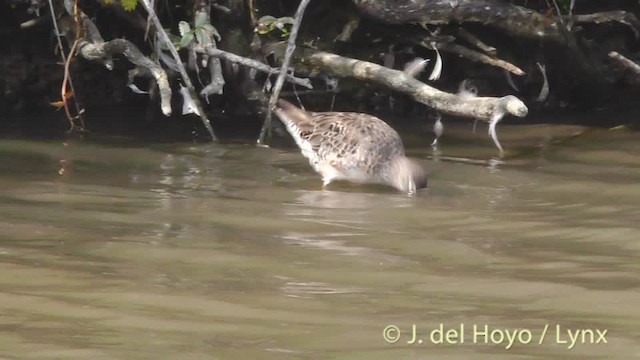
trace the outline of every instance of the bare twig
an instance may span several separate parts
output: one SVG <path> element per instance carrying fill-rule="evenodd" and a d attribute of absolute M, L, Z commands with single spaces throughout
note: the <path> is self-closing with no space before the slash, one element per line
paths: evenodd
<path fill-rule="evenodd" d="M 223 94 L 225 82 L 222 70 L 222 66 L 219 58 L 211 58 L 205 53 L 203 56 L 203 61 L 206 62 L 210 75 L 209 84 L 207 85 L 201 90 L 200 95 L 208 101 L 209 94 Z M 197 24 L 197 20 L 199 16 L 205 16 L 205 24 L 210 24 L 211 20 L 209 15 L 211 6 L 210 1 L 200 1 L 198 6 L 194 6 L 194 24 Z M 198 42 L 193 40 L 189 46 L 189 52 L 194 61 L 195 68 L 198 75 L 199 75 L 198 67 L 195 63 L 196 58 L 195 45 Z M 208 47 L 217 48 L 216 37 L 213 32 L 209 32 L 207 36 L 207 41 Z"/>
<path fill-rule="evenodd" d="M 196 46 L 195 48 L 196 52 L 205 53 L 210 56 L 227 60 L 227 61 L 240 64 L 270 74 L 279 74 L 280 70 L 269 66 L 261 62 L 234 54 L 214 47 L 208 47 Z M 305 78 L 299 78 L 289 74 L 286 74 L 285 79 L 289 82 L 302 86 L 309 89 L 313 89 L 313 87 L 310 80 Z"/>
<path fill-rule="evenodd" d="M 63 82 L 61 88 L 61 96 L 63 103 L 66 115 L 70 123 L 71 127 L 69 131 L 71 132 L 75 130 L 77 126 L 71 113 L 67 99 L 67 85 L 71 79 L 70 74 L 70 65 L 74 54 L 78 45 L 78 39 L 76 38 L 70 50 L 70 55 L 64 65 L 64 73 Z M 80 128 L 80 132 L 84 132 L 84 126 L 81 122 Z M 80 111 L 77 115 L 81 116 Z"/>
<path fill-rule="evenodd" d="M 254 0 L 247 0 L 248 4 L 249 12 L 250 15 L 251 25 L 255 27 L 255 26 L 257 22 L 257 18 L 256 13 L 254 7 L 254 3 L 253 5 Z"/>
<path fill-rule="evenodd" d="M 295 20 L 290 33 L 284 59 L 281 66 L 280 73 L 276 81 L 268 106 L 267 115 L 262 127 L 258 141 L 258 144 L 264 144 L 265 138 L 271 127 L 272 109 L 274 108 L 277 101 L 287 73 L 291 59 L 296 47 L 295 43 L 300 26 L 303 18 L 304 12 L 310 0 L 302 0 L 299 5 L 295 15 Z"/>
<path fill-rule="evenodd" d="M 496 56 L 496 48 L 486 44 L 476 36 L 468 31 L 461 27 L 458 30 L 458 34 L 467 41 L 484 52 L 492 56 Z"/>
<path fill-rule="evenodd" d="M 70 124 L 70 132 L 75 130 L 77 126 L 75 122 L 76 118 L 80 120 L 80 132 L 85 131 L 83 112 L 77 100 L 75 90 L 70 73 L 70 64 L 74 56 L 76 48 L 78 44 L 78 40 L 77 36 L 73 43 L 68 57 L 65 56 L 60 36 L 60 34 L 52 2 L 49 1 L 50 10 L 59 45 L 62 58 L 64 62 L 64 76 L 61 88 L 61 97 L 67 118 Z M 82 30 L 80 19 L 80 13 L 77 5 L 77 1 L 72 4 L 70 0 L 65 1 L 65 7 L 69 14 L 73 16 L 76 24 L 76 33 L 80 34 Z M 72 116 L 67 99 L 67 86 L 68 84 L 73 95 L 76 112 L 76 117 Z"/>
<path fill-rule="evenodd" d="M 31 19 L 24 22 L 20 23 L 20 28 L 24 30 L 27 29 L 35 27 L 39 25 L 45 24 L 47 22 L 47 18 L 45 17 L 38 17 L 40 18 Z M 53 26 L 56 28 L 57 24 Z M 51 5 L 51 0 L 50 2 L 50 7 Z M 54 18 L 54 22 L 55 24 L 55 20 Z"/>
<path fill-rule="evenodd" d="M 148 40 L 148 36 L 151 28 L 151 24 L 152 22 L 150 18 L 150 16 L 149 14 L 146 23 L 144 35 L 144 40 L 146 41 Z M 154 0 L 150 0 L 151 2 L 150 6 L 155 10 L 156 1 Z"/>
<path fill-rule="evenodd" d="M 569 15 L 570 17 L 573 13 L 574 8 L 575 4 L 575 0 L 571 0 L 570 2 L 569 11 Z"/>
<path fill-rule="evenodd" d="M 66 62 L 66 56 L 64 50 L 63 44 L 61 38 L 61 34 L 59 29 L 57 20 L 52 0 L 48 1 L 49 6 L 51 19 L 53 24 L 57 41 L 60 51 L 63 62 Z"/>
<path fill-rule="evenodd" d="M 520 68 L 506 61 L 489 56 L 457 44 L 449 43 L 438 43 L 437 46 L 440 50 L 456 54 L 469 60 L 483 63 L 504 69 L 516 75 L 520 76 L 526 74 Z M 428 44 L 424 43 L 422 45 L 428 48 L 433 47 Z"/>
<path fill-rule="evenodd" d="M 230 14 L 233 12 L 228 7 L 215 3 L 214 2 L 211 6 L 215 9 L 222 12 L 226 14 Z"/>
<path fill-rule="evenodd" d="M 169 38 L 154 10 L 149 1 L 150 0 L 141 0 L 141 3 L 149 15 L 153 23 L 160 40 L 165 43 L 177 64 L 179 68 L 181 77 L 185 85 L 194 101 L 195 104 L 198 109 L 200 119 L 212 140 L 217 142 L 217 138 L 203 108 L 193 85 L 175 47 Z"/>
<path fill-rule="evenodd" d="M 506 70 L 503 70 L 503 74 L 504 74 L 507 81 L 507 82 L 511 88 L 517 92 L 519 92 L 520 91 L 516 84 L 515 83 L 511 74 L 511 73 Z"/>
<path fill-rule="evenodd" d="M 358 27 L 360 23 L 360 18 L 358 17 L 354 17 L 350 19 L 349 19 L 347 23 L 344 25 L 342 30 L 340 34 L 336 37 L 335 41 L 346 42 L 350 41 L 351 37 L 353 33 Z"/>
<path fill-rule="evenodd" d="M 562 14 L 559 6 L 557 2 L 557 0 L 552 0 L 553 5 L 557 14 L 557 18 L 561 25 L 565 28 L 567 28 L 563 19 L 562 18 Z M 547 1 L 547 5 L 550 7 L 548 0 Z"/>

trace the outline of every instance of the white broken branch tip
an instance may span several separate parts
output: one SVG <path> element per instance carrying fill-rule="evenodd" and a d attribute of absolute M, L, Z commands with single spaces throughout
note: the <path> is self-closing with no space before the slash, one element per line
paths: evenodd
<path fill-rule="evenodd" d="M 538 62 L 535 63 L 538 67 L 543 77 L 543 84 L 540 91 L 538 96 L 536 99 L 537 102 L 544 102 L 547 98 L 549 94 L 549 85 L 547 76 L 546 71 L 546 66 Z"/>
<path fill-rule="evenodd" d="M 440 77 L 442 72 L 443 64 L 442 58 L 439 51 L 436 46 L 435 43 L 431 43 L 432 46 L 436 53 L 436 61 L 433 70 L 428 79 L 432 81 L 438 80 Z"/>
<path fill-rule="evenodd" d="M 407 76 L 414 77 L 414 78 L 418 76 L 425 69 L 427 65 L 430 60 L 428 59 L 419 58 L 415 58 L 415 59 L 409 62 L 404 66 L 403 71 Z"/>
<path fill-rule="evenodd" d="M 436 120 L 433 127 L 433 131 L 435 136 L 435 138 L 431 144 L 432 147 L 437 147 L 437 144 L 439 139 L 443 133 L 443 125 L 441 121 L 441 117 L 440 113 L 436 113 Z"/>
<path fill-rule="evenodd" d="M 511 94 L 500 99 L 499 102 L 500 106 L 508 113 L 517 117 L 523 117 L 527 116 L 528 112 L 528 108 L 521 100 Z"/>
<path fill-rule="evenodd" d="M 494 110 L 489 120 L 489 124 L 488 133 L 491 138 L 498 149 L 501 155 L 505 152 L 504 151 L 499 141 L 496 129 L 497 124 L 501 121 L 506 113 L 508 113 L 518 117 L 523 117 L 528 114 L 528 110 L 525 104 L 515 96 L 509 95 L 502 98 L 498 101 L 498 105 Z"/>
<path fill-rule="evenodd" d="M 148 93 L 150 92 L 141 90 L 134 84 L 132 83 L 127 86 L 135 93 L 138 94 L 150 94 Z"/>
<path fill-rule="evenodd" d="M 494 143 L 501 153 L 503 153 L 503 149 L 498 139 L 497 133 L 496 130 L 496 126 L 504 116 L 504 113 L 498 112 L 492 116 L 492 117 L 490 121 L 488 132 L 489 136 L 491 137 L 494 142 Z"/>
<path fill-rule="evenodd" d="M 511 88 L 517 92 L 520 92 L 519 88 L 518 88 L 513 79 L 510 72 L 508 70 L 504 69 L 503 71 L 507 81 Z"/>
<path fill-rule="evenodd" d="M 200 113 L 197 106 L 188 89 L 182 85 L 180 85 L 180 92 L 183 98 L 183 100 L 182 115 L 191 114 L 195 114 L 199 116 L 200 116 Z"/>

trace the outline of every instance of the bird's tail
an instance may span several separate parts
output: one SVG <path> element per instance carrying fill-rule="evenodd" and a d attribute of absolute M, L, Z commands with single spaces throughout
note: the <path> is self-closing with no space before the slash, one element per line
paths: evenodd
<path fill-rule="evenodd" d="M 298 142 L 313 132 L 314 127 L 313 123 L 313 119 L 310 113 L 297 107 L 284 99 L 279 99 L 276 104 L 274 112 L 282 122 L 286 125 L 287 129 L 297 142 Z"/>
<path fill-rule="evenodd" d="M 279 99 L 276 104 L 275 111 L 276 115 L 285 123 L 290 122 L 298 126 L 304 125 L 306 123 L 311 123 L 312 119 L 311 115 L 306 111 L 301 109 L 284 99 Z"/>

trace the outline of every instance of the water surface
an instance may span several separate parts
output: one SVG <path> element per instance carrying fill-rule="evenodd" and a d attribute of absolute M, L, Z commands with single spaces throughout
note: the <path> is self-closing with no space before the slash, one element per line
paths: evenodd
<path fill-rule="evenodd" d="M 448 128 L 435 156 L 426 137 L 404 135 L 409 154 L 426 162 L 431 172 L 429 189 L 412 198 L 386 188 L 337 183 L 322 191 L 320 179 L 293 147 L 258 148 L 250 144 L 142 144 L 124 141 L 77 142 L 0 140 L 0 357 L 11 359 L 396 359 L 628 358 L 640 356 L 640 134 L 626 131 L 591 130 L 574 137 L 581 129 L 546 125 L 499 128 L 507 156 L 500 160 L 484 129 L 475 134 L 466 126 Z M 473 327 L 482 330 L 489 328 L 533 335 L 528 344 L 502 342 L 473 335 Z M 429 335 L 442 324 L 444 330 L 464 328 L 464 343 L 453 337 L 448 344 L 435 344 Z M 592 344 L 599 336 L 581 338 L 571 350 L 567 331 L 582 330 L 605 332 L 606 343 Z M 383 338 L 383 328 L 397 325 L 402 337 L 393 344 Z M 422 341 L 409 344 L 414 323 Z M 539 341 L 546 324 L 549 332 Z"/>

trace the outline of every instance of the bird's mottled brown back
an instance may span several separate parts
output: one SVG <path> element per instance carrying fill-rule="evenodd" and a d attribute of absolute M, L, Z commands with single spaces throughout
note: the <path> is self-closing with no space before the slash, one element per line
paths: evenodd
<path fill-rule="evenodd" d="M 313 131 L 307 138 L 313 151 L 317 156 L 319 161 L 328 161 L 334 166 L 345 171 L 364 170 L 369 173 L 384 175 L 385 169 L 379 168 L 393 157 L 404 154 L 403 144 L 397 132 L 383 121 L 371 115 L 359 113 L 337 112 L 323 112 L 321 113 L 311 113 L 314 126 Z"/>

